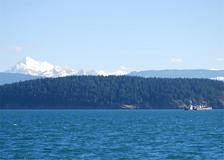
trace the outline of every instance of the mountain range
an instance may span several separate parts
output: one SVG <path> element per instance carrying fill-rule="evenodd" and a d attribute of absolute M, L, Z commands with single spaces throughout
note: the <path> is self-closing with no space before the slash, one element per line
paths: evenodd
<path fill-rule="evenodd" d="M 71 75 L 100 75 L 104 76 L 115 75 L 122 75 L 142 77 L 148 78 L 152 77 L 163 78 L 201 78 L 219 80 L 224 81 L 224 70 L 212 70 L 202 69 L 176 70 L 172 69 L 168 70 L 156 70 L 136 71 L 128 72 L 124 67 L 120 67 L 117 71 L 110 72 L 103 70 L 96 71 L 94 70 L 82 70 L 84 69 L 77 70 L 67 67 L 63 67 L 56 65 L 54 65 L 46 61 L 35 60 L 35 59 L 30 57 L 26 57 L 21 61 L 19 62 L 10 69 L 8 71 L 2 72 L 0 74 L 0 85 L 3 84 L 16 82 L 20 81 L 29 80 L 40 78 L 51 77 L 63 77 Z"/>
<path fill-rule="evenodd" d="M 21 81 L 31 80 L 40 78 L 41 77 L 29 75 L 17 73 L 7 73 L 1 72 L 0 75 L 0 85 L 4 84 L 8 84 Z"/>
<path fill-rule="evenodd" d="M 92 70 L 87 71 L 82 69 L 78 70 L 76 70 L 72 68 L 67 67 L 63 67 L 49 63 L 50 62 L 36 60 L 30 57 L 26 57 L 21 61 L 11 68 L 8 72 L 13 73 L 18 73 L 36 76 L 47 77 L 62 77 L 70 75 L 101 75 L 105 76 L 110 75 L 124 75 L 128 73 L 129 72 L 126 72 L 124 68 L 121 68 L 116 71 L 112 72 L 103 71 L 103 70 L 98 71 Z"/>
<path fill-rule="evenodd" d="M 188 69 L 184 70 L 153 70 L 141 71 L 137 72 L 135 71 L 128 74 L 130 76 L 135 76 L 149 78 L 153 77 L 162 78 L 200 78 L 209 79 L 220 80 L 224 80 L 224 70 L 215 70 L 197 69 Z"/>

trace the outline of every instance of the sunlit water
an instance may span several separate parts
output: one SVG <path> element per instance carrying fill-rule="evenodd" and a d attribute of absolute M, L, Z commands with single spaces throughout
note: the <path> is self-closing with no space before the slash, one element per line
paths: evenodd
<path fill-rule="evenodd" d="M 0 159 L 70 159 L 99 160 L 109 160 L 116 159 L 124 160 L 128 159 L 141 160 L 147 160 L 151 159 L 156 160 L 165 159 L 190 160 L 188 159 L 203 160 L 224 159 L 224 110 L 200 111 L 164 110 L 0 110 Z"/>

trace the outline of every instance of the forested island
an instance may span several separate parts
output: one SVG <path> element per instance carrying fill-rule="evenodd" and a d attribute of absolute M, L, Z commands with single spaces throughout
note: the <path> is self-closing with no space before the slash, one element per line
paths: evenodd
<path fill-rule="evenodd" d="M 190 100 L 195 104 L 206 103 L 214 108 L 224 108 L 224 83 L 220 81 L 216 81 L 207 79 L 183 79 L 179 78 L 175 79 L 159 78 L 146 78 L 123 76 L 67 76 L 69 77 L 53 78 L 49 78 L 33 80 L 4 85 L 0 86 L 0 109 L 17 109 L 21 108 L 38 109 L 42 108 L 47 109 L 106 109 L 130 108 L 149 109 L 169 109 L 182 108 L 189 104 Z"/>

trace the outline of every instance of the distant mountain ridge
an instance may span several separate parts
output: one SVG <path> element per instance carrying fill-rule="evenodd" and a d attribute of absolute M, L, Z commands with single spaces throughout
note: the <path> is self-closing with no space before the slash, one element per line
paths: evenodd
<path fill-rule="evenodd" d="M 84 69 L 76 70 L 75 69 L 68 67 L 63 67 L 56 65 L 54 65 L 46 61 L 44 61 L 36 60 L 30 57 L 25 57 L 25 58 L 14 66 L 8 71 L 6 72 L 14 73 L 18 73 L 36 76 L 47 77 L 62 77 L 72 75 L 101 75 L 105 76 L 112 75 L 124 75 L 128 74 L 128 73 L 124 67 L 120 67 L 118 70 L 110 72 L 102 70 L 98 71 L 92 70 L 82 70 Z"/>
<path fill-rule="evenodd" d="M 0 85 L 13 83 L 22 81 L 31 80 L 35 79 L 40 78 L 40 77 L 28 75 L 16 73 L 8 73 L 0 72 Z"/>
<path fill-rule="evenodd" d="M 63 67 L 56 65 L 54 65 L 46 61 L 44 61 L 36 60 L 30 57 L 25 57 L 25 58 L 10 69 L 8 71 L 0 73 L 0 85 L 4 84 L 17 82 L 19 81 L 30 80 L 35 79 L 40 77 L 44 78 L 49 77 L 63 77 L 73 75 L 78 75 L 80 76 L 85 75 L 89 75 L 94 76 L 101 75 L 105 76 L 114 75 L 118 76 L 122 75 L 142 77 L 147 78 L 151 78 L 155 77 L 160 78 L 201 78 L 217 80 L 224 81 L 224 70 L 217 70 L 197 69 L 175 70 L 176 69 L 164 70 L 153 70 L 139 71 L 127 72 L 126 68 L 121 66 L 121 67 L 114 71 L 110 71 L 110 72 L 103 70 L 96 71 L 94 70 L 82 70 L 84 69 L 77 70 L 67 67 Z"/>
<path fill-rule="evenodd" d="M 211 79 L 224 80 L 224 70 L 215 70 L 197 69 L 188 69 L 184 70 L 155 70 L 137 71 L 131 72 L 127 75 L 132 76 L 136 76 L 148 78 L 152 77 L 163 78 L 200 78 Z"/>

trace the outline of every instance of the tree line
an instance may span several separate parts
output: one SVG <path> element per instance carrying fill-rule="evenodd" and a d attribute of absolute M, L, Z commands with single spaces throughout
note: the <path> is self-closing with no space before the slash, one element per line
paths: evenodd
<path fill-rule="evenodd" d="M 223 82 L 206 79 L 185 79 L 179 78 L 175 79 L 161 78 L 146 78 L 123 76 L 67 76 L 69 77 L 51 78 L 39 79 L 16 83 L 0 86 L 0 104 L 1 108 L 55 108 L 53 109 L 62 108 L 101 108 L 105 109 L 110 108 L 121 108 L 126 105 L 131 105 L 141 109 L 148 108 L 158 109 L 171 108 L 181 108 L 187 106 L 191 100 L 195 104 L 200 104 L 205 103 L 215 108 L 224 108 L 224 84 Z"/>

